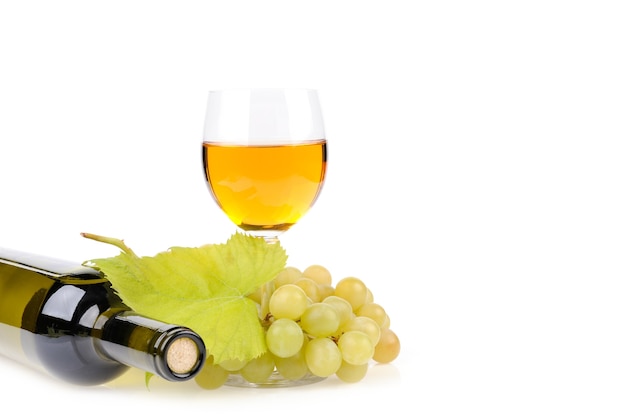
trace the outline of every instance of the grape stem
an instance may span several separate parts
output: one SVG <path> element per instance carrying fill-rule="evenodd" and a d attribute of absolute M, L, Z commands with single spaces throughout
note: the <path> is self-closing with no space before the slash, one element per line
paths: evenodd
<path fill-rule="evenodd" d="M 80 235 L 83 237 L 96 241 L 101 242 L 115 246 L 121 249 L 125 253 L 134 257 L 138 256 L 125 244 L 123 240 L 115 238 L 97 235 L 98 234 L 86 233 L 82 232 Z"/>

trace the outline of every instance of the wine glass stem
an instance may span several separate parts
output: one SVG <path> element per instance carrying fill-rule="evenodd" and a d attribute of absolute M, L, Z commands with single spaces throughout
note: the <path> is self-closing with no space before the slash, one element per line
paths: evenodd
<path fill-rule="evenodd" d="M 279 242 L 279 240 L 277 236 L 265 236 L 263 237 L 268 244 L 274 244 Z"/>
<path fill-rule="evenodd" d="M 261 299 L 261 319 L 265 319 L 269 313 L 269 301 L 272 294 L 274 290 L 274 285 L 273 280 L 264 284 L 262 288 Z M 264 236 L 265 241 L 269 244 L 275 244 L 279 242 L 278 237 L 274 236 Z"/>

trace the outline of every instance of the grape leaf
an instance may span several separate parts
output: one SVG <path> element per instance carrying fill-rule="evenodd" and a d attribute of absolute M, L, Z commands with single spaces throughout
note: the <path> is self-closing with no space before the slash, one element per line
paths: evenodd
<path fill-rule="evenodd" d="M 141 314 L 166 322 L 186 326 L 197 332 L 202 338 L 215 363 L 235 359 L 248 361 L 267 351 L 263 329 L 258 316 L 257 304 L 247 297 L 262 285 L 270 281 L 285 267 L 287 255 L 279 243 L 268 244 L 261 238 L 236 233 L 224 244 L 211 244 L 199 247 L 173 247 L 154 256 L 139 257 L 120 240 L 86 234 L 84 236 L 116 245 L 124 250 L 117 256 L 90 260 L 84 263 L 103 272 L 126 305 Z"/>

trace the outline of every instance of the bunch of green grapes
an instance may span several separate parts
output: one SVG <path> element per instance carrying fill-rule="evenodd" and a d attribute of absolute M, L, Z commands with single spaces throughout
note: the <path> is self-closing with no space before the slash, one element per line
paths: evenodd
<path fill-rule="evenodd" d="M 400 349 L 399 337 L 390 329 L 390 319 L 384 308 L 374 301 L 373 294 L 363 281 L 355 277 L 344 277 L 333 286 L 331 273 L 324 266 L 312 265 L 301 271 L 294 267 L 287 267 L 280 272 L 271 283 L 249 296 L 259 304 L 260 318 L 266 330 L 267 353 L 248 362 L 227 361 L 214 364 L 209 360 L 202 371 L 195 379 L 201 387 L 209 389 L 217 388 L 224 384 L 230 374 L 239 374 L 250 383 L 264 383 L 274 372 L 289 380 L 298 380 L 311 375 L 321 377 L 335 376 L 345 382 L 357 382 L 364 378 L 372 362 L 389 363 L 399 355 Z"/>

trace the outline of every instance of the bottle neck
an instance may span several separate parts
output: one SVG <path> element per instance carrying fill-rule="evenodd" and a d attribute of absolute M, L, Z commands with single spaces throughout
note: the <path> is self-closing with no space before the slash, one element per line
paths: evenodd
<path fill-rule="evenodd" d="M 168 324 L 148 318 L 131 311 L 120 311 L 108 317 L 106 313 L 99 317 L 94 328 L 95 344 L 100 353 L 109 358 L 132 367 L 138 368 L 150 373 L 155 374 L 169 381 L 183 381 L 194 377 L 202 367 L 206 353 L 204 343 L 196 333 L 187 328 Z"/>

